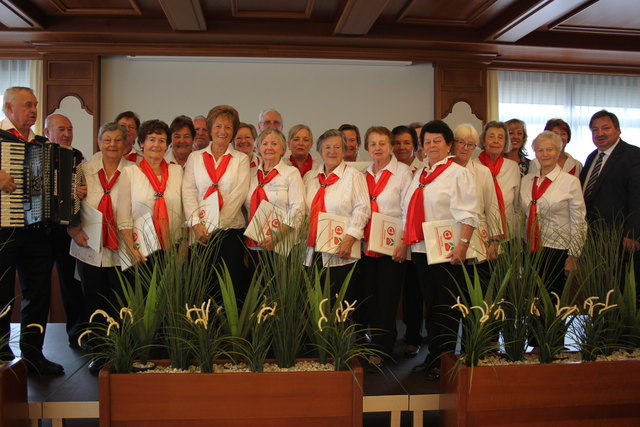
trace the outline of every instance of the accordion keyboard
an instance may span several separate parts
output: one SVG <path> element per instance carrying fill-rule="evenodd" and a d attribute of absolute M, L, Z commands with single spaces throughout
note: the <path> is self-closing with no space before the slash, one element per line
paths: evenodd
<path fill-rule="evenodd" d="M 20 227 L 24 225 L 25 180 L 25 166 L 24 164 L 26 144 L 18 142 L 4 142 L 1 144 L 0 157 L 0 168 L 13 177 L 16 189 L 13 193 L 0 192 L 0 227 Z"/>

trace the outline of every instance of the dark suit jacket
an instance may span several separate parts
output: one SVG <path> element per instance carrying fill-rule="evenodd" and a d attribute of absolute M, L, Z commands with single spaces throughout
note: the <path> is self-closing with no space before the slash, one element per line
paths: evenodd
<path fill-rule="evenodd" d="M 591 223 L 601 220 L 608 224 L 620 223 L 624 221 L 625 236 L 640 241 L 640 149 L 621 140 L 607 160 L 589 198 L 584 198 L 587 210 L 587 220 Z M 584 184 L 588 172 L 599 151 L 595 150 L 588 157 L 579 179 Z"/>

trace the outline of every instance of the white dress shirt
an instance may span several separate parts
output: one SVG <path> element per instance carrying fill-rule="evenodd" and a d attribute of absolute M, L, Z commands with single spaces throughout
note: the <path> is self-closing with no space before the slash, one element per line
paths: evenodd
<path fill-rule="evenodd" d="M 393 217 L 398 219 L 402 219 L 402 200 L 412 180 L 412 174 L 410 168 L 405 164 L 397 161 L 395 157 L 391 155 L 391 161 L 374 175 L 373 170 L 373 163 L 369 165 L 365 172 L 365 184 L 367 175 L 374 176 L 376 183 L 380 180 L 384 171 L 388 169 L 391 175 L 386 185 L 381 193 L 377 196 L 376 201 L 378 205 L 379 213 Z M 363 253 L 367 246 L 363 244 Z"/>
<path fill-rule="evenodd" d="M 453 162 L 449 167 L 442 172 L 436 179 L 423 188 L 424 196 L 424 203 L 425 221 L 451 220 L 477 228 L 479 224 L 477 213 L 477 204 L 476 187 L 471 171 Z M 419 186 L 421 173 L 424 169 L 428 169 L 428 173 L 433 173 L 436 167 L 447 162 L 452 156 L 448 156 L 428 168 L 426 162 L 424 167 L 415 173 L 409 187 L 405 193 L 402 204 L 403 222 L 406 222 L 410 201 L 414 192 Z M 411 252 L 426 253 L 424 240 L 411 245 Z"/>
<path fill-rule="evenodd" d="M 8 131 L 12 129 L 17 129 L 13 123 L 7 118 L 6 118 L 1 121 L 0 122 L 0 129 Z M 32 141 L 35 137 L 36 136 L 32 129 L 30 129 L 27 141 Z"/>
<path fill-rule="evenodd" d="M 169 148 L 166 153 L 164 157 L 165 160 L 170 164 L 175 164 L 179 165 L 179 164 L 175 157 L 172 149 L 170 145 Z M 183 167 L 184 170 L 184 166 L 180 166 Z"/>
<path fill-rule="evenodd" d="M 503 235 L 500 212 L 492 176 L 488 168 L 477 161 L 470 160 L 465 167 L 472 173 L 476 185 L 477 205 L 477 214 L 480 222 L 486 224 L 487 230 L 490 236 L 496 236 Z"/>
<path fill-rule="evenodd" d="M 218 184 L 218 190 L 223 198 L 223 205 L 219 217 L 219 228 L 224 229 L 239 229 L 245 227 L 245 221 L 241 208 L 247 196 L 250 180 L 249 160 L 247 155 L 234 149 L 230 144 L 224 154 L 230 154 L 231 158 L 224 174 Z M 203 198 L 212 183 L 205 166 L 203 156 L 205 152 L 211 153 L 210 147 L 190 153 L 185 167 L 182 192 L 185 217 L 190 219 L 190 225 L 193 226 L 199 223 L 198 215 Z M 217 162 L 214 157 L 216 168 L 222 160 L 222 156 Z"/>
<path fill-rule="evenodd" d="M 410 166 L 409 165 L 412 174 L 416 174 L 415 173 L 417 170 L 421 170 L 424 166 L 424 162 L 419 160 L 420 159 L 416 156 L 414 156 L 414 158 Z"/>
<path fill-rule="evenodd" d="M 347 165 L 343 161 L 332 172 L 339 177 L 338 181 L 325 188 L 325 202 L 326 212 L 349 218 L 346 228 L 346 234 L 350 235 L 357 239 L 361 239 L 371 214 L 369 197 L 366 182 L 363 174 L 357 170 Z M 324 165 L 322 164 L 316 169 L 312 170 L 306 174 L 303 181 L 306 189 L 306 201 L 308 210 L 310 213 L 314 197 L 320 187 L 318 175 L 324 172 Z M 346 265 L 356 262 L 355 258 L 343 259 L 336 255 L 322 253 L 323 266 L 328 267 Z M 308 247 L 305 265 L 310 266 L 313 259 L 314 248 Z"/>
<path fill-rule="evenodd" d="M 138 165 L 131 165 L 124 168 L 119 180 L 122 187 L 118 195 L 116 217 L 119 230 L 132 229 L 135 220 L 149 213 L 153 214 L 155 202 L 155 192 L 149 180 Z M 181 195 L 183 171 L 179 165 L 169 164 L 168 180 L 164 194 L 169 220 L 169 226 L 170 236 L 177 241 L 182 235 L 184 221 Z"/>
<path fill-rule="evenodd" d="M 574 176 L 563 171 L 557 166 L 545 177 L 551 180 L 551 184 L 537 202 L 537 216 L 540 227 L 541 246 L 558 249 L 568 249 L 570 255 L 579 256 L 585 240 L 587 228 L 585 205 L 579 179 Z M 524 216 L 528 219 L 529 209 L 532 198 L 532 189 L 534 178 L 538 176 L 538 187 L 542 181 L 538 173 L 530 173 L 523 177 L 520 192 L 521 205 Z"/>
<path fill-rule="evenodd" d="M 615 148 L 620 142 L 620 137 L 611 147 L 604 151 L 605 156 L 603 156 L 600 170 L 600 174 L 602 173 L 606 162 Z M 597 161 L 597 158 L 601 151 L 597 150 L 596 154 L 593 159 L 590 165 L 588 173 L 586 177 L 582 186 L 583 192 L 586 187 L 588 183 L 592 173 L 594 167 Z"/>
<path fill-rule="evenodd" d="M 104 193 L 102 185 L 99 178 L 99 172 L 103 167 L 102 159 L 92 159 L 91 161 L 82 163 L 82 169 L 87 186 L 87 193 L 86 198 L 82 200 L 82 204 L 97 209 Z M 120 265 L 119 250 L 111 250 L 102 246 L 99 254 L 90 248 L 85 248 L 78 245 L 72 239 L 70 250 L 74 257 L 87 264 L 99 267 L 110 267 Z M 116 181 L 110 191 L 114 216 L 117 214 L 117 202 L 119 195 L 123 188 L 122 179 L 122 174 L 124 168 L 135 164 L 122 158 L 117 168 L 121 173 L 120 177 Z M 108 182 L 113 177 L 106 177 Z"/>
<path fill-rule="evenodd" d="M 568 156 L 562 168 L 562 171 L 572 174 L 571 172 L 575 167 L 575 171 L 573 173 L 574 176 L 579 177 L 582 169 L 583 165 L 568 153 L 564 153 Z M 529 169 L 529 173 L 538 174 L 540 167 L 538 159 L 533 159 L 530 163 Z"/>
<path fill-rule="evenodd" d="M 519 223 L 518 215 L 520 211 L 519 198 L 519 190 L 521 178 L 519 164 L 511 159 L 504 158 L 504 162 L 498 175 L 497 180 L 502 192 L 505 208 L 505 216 L 509 230 L 507 238 L 514 236 L 514 232 Z M 477 162 L 482 165 L 479 160 L 472 160 Z"/>
<path fill-rule="evenodd" d="M 286 164 L 283 159 L 274 167 L 279 173 L 269 182 L 263 188 L 269 202 L 286 213 L 286 217 L 281 219 L 285 224 L 292 228 L 298 228 L 304 218 L 306 208 L 305 201 L 305 190 L 303 182 L 298 170 L 294 167 Z M 252 171 L 250 184 L 248 193 L 244 204 L 247 212 L 250 212 L 251 198 L 258 185 L 257 173 L 258 169 Z M 249 249 L 261 249 L 252 247 Z M 263 174 L 266 178 L 267 173 Z"/>

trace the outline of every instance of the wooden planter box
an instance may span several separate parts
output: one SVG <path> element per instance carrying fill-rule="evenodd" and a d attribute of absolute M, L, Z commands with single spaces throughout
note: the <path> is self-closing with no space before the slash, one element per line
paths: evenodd
<path fill-rule="evenodd" d="M 108 365 L 99 374 L 100 410 L 100 427 L 117 426 L 222 426 L 249 427 L 304 426 L 349 427 L 362 425 L 362 395 L 363 373 L 360 364 L 355 364 L 352 372 L 219 373 L 205 374 L 111 374 Z"/>
<path fill-rule="evenodd" d="M 0 367 L 0 426 L 7 427 L 25 427 L 29 425 L 28 415 L 27 392 L 27 378 L 25 362 L 20 359 L 14 359 Z"/>
<path fill-rule="evenodd" d="M 440 418 L 442 426 L 490 426 L 500 425 L 623 426 L 640 425 L 640 361 L 599 362 L 483 367 L 470 368 L 462 365 L 452 381 L 448 373 L 455 363 L 454 355 L 448 354 L 443 356 L 441 364 L 442 370 L 440 404 Z"/>

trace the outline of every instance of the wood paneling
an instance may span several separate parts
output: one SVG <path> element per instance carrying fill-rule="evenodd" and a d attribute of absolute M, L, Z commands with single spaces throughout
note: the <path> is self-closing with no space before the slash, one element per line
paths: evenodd
<path fill-rule="evenodd" d="M 487 68 L 484 64 L 470 63 L 457 63 L 437 62 L 435 68 L 435 119 L 441 119 L 447 116 L 452 110 L 454 105 L 458 102 L 462 101 L 469 104 L 473 113 L 477 117 L 484 122 L 487 116 L 487 94 L 486 90 Z"/>
<path fill-rule="evenodd" d="M 99 123 L 99 113 L 100 99 L 99 94 L 100 84 L 99 55 L 81 55 L 49 54 L 44 57 L 44 68 L 43 95 L 44 115 L 46 116 L 52 113 L 60 106 L 60 102 L 67 96 L 74 96 L 79 100 L 82 107 L 87 113 L 93 116 L 93 135 L 97 134 Z"/>

